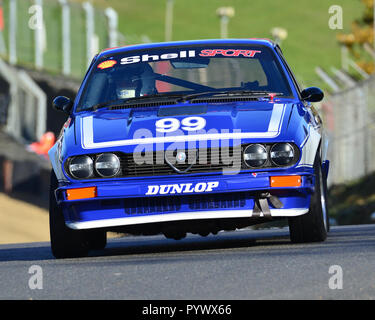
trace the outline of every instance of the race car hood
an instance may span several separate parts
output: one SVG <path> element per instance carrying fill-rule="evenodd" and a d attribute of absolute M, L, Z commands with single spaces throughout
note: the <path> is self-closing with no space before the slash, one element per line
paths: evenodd
<path fill-rule="evenodd" d="M 273 103 L 256 101 L 256 102 L 217 104 L 200 104 L 196 105 L 186 104 L 153 108 L 135 108 L 116 110 L 102 110 L 77 116 L 75 121 L 76 133 L 76 143 L 87 151 L 96 149 L 109 148 L 113 150 L 123 150 L 129 152 L 136 146 L 140 144 L 168 144 L 168 143 L 206 140 L 208 141 L 226 139 L 244 142 L 252 140 L 265 141 L 278 137 L 282 140 L 286 139 L 284 127 L 288 127 L 288 120 L 293 108 L 293 103 Z M 175 128 L 171 131 L 165 133 L 157 130 L 156 123 L 162 119 L 174 119 Z M 196 119 L 184 120 L 189 117 L 204 119 L 204 127 L 200 126 L 200 130 L 192 132 L 188 124 L 195 124 Z M 165 122 L 161 124 L 170 124 L 170 120 Z"/>

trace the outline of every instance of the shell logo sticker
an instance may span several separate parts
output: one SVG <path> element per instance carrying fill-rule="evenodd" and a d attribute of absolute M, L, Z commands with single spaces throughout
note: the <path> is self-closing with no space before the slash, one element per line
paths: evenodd
<path fill-rule="evenodd" d="M 112 67 L 118 62 L 114 60 L 108 60 L 101 62 L 97 67 L 97 68 L 102 69 L 104 69 Z"/>

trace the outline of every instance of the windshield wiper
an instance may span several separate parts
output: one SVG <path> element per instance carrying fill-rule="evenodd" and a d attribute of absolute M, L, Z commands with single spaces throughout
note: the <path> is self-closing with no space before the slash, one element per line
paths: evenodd
<path fill-rule="evenodd" d="M 171 92 L 167 93 L 158 93 L 151 95 L 121 99 L 112 100 L 105 102 L 99 103 L 85 110 L 91 110 L 95 111 L 102 108 L 111 108 L 123 106 L 142 100 L 153 100 L 158 101 L 166 99 L 177 99 L 180 103 L 197 97 L 208 96 L 223 96 L 227 97 L 234 96 L 257 96 L 261 97 L 273 95 L 274 97 L 283 95 L 283 93 L 279 93 L 267 91 L 246 90 L 242 89 L 240 90 L 227 90 L 207 91 L 199 92 L 188 94 L 175 93 Z"/>
<path fill-rule="evenodd" d="M 263 96 L 270 96 L 271 93 L 274 96 L 279 96 L 283 95 L 283 93 L 279 93 L 267 91 L 246 90 L 242 89 L 243 90 L 235 90 L 211 91 L 201 92 L 185 95 L 181 97 L 182 102 L 183 101 L 190 100 L 197 97 L 208 96 L 258 96 L 262 97 Z"/>
<path fill-rule="evenodd" d="M 169 99 L 174 98 L 181 97 L 181 94 L 165 93 L 158 93 L 156 94 L 144 96 L 122 99 L 110 100 L 110 101 L 99 103 L 95 105 L 88 109 L 86 110 L 91 110 L 95 111 L 101 108 L 108 108 L 126 105 L 127 104 L 131 104 L 132 102 L 136 102 L 140 100 L 159 100 L 163 98 L 165 98 Z"/>

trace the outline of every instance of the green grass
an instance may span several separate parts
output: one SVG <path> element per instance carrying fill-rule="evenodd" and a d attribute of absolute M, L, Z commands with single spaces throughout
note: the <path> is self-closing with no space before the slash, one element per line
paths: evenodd
<path fill-rule="evenodd" d="M 300 82 L 305 86 L 323 85 L 314 70 L 316 66 L 320 66 L 329 71 L 331 66 L 340 68 L 341 60 L 340 48 L 336 39 L 337 33 L 350 31 L 351 22 L 355 19 L 360 17 L 364 9 L 360 0 L 337 0 L 332 3 L 326 0 L 180 0 L 174 0 L 173 31 L 172 40 L 209 39 L 220 37 L 220 28 L 219 19 L 216 15 L 216 9 L 221 6 L 232 6 L 235 10 L 235 15 L 229 22 L 229 37 L 234 38 L 265 37 L 271 37 L 270 30 L 274 27 L 281 27 L 287 29 L 288 36 L 281 46 L 288 61 Z M 146 36 L 154 42 L 164 41 L 166 0 L 93 0 L 92 2 L 97 8 L 102 10 L 110 6 L 117 10 L 119 17 L 119 31 L 125 35 L 125 44 L 140 43 L 142 36 Z M 61 17 L 60 6 L 56 0 L 44 0 L 45 10 L 45 19 L 47 27 L 47 51 L 44 58 L 46 68 L 54 72 L 61 70 Z M 80 4 L 84 0 L 71 0 L 72 6 L 71 14 L 72 48 L 72 68 L 74 77 L 81 77 L 85 71 L 87 66 L 85 54 L 85 27 L 84 14 Z M 29 14 L 27 9 L 35 2 L 31 0 L 18 0 L 18 15 L 19 21 L 17 46 L 19 50 L 19 63 L 26 65 L 32 65 L 34 61 L 33 39 L 34 34 L 28 27 Z M 343 6 L 344 30 L 331 30 L 328 26 L 329 15 L 328 10 L 332 4 Z M 103 14 L 97 10 L 95 31 L 99 38 L 99 49 L 106 48 L 106 23 Z M 3 0 L 6 31 L 4 35 L 7 42 L 7 16 L 9 0 Z"/>
<path fill-rule="evenodd" d="M 336 39 L 337 33 L 350 31 L 351 22 L 355 19 L 360 17 L 364 8 L 360 0 L 339 0 L 332 2 L 325 0 L 251 0 L 212 0 L 208 1 L 196 0 L 175 0 L 174 7 L 173 40 L 203 39 L 220 37 L 219 20 L 215 13 L 217 8 L 221 6 L 231 6 L 235 8 L 235 16 L 229 23 L 229 34 L 230 38 L 270 37 L 270 30 L 276 26 L 286 28 L 288 32 L 288 37 L 282 44 L 283 51 L 288 61 L 298 78 L 305 86 L 320 85 L 321 83 L 314 70 L 316 66 L 321 66 L 329 71 L 331 65 L 340 69 L 341 59 L 340 48 Z M 93 3 L 100 7 L 112 6 L 119 14 L 119 30 L 126 35 L 146 35 L 154 42 L 164 41 L 164 25 L 166 1 L 146 0 L 94 0 Z M 343 8 L 343 30 L 331 30 L 328 26 L 329 15 L 328 10 L 332 4 L 339 5 Z"/>

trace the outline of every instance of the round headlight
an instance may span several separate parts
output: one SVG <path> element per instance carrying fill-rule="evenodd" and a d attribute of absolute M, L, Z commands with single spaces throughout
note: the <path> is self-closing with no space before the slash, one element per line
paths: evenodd
<path fill-rule="evenodd" d="M 270 152 L 271 159 L 273 163 L 279 166 L 284 166 L 289 164 L 293 162 L 294 156 L 294 150 L 292 146 L 288 143 L 279 143 L 274 145 L 273 145 Z"/>
<path fill-rule="evenodd" d="M 105 153 L 98 155 L 95 162 L 95 167 L 96 171 L 100 176 L 105 177 L 112 177 L 117 175 L 120 170 L 120 161 L 118 157 L 114 154 L 110 153 Z"/>
<path fill-rule="evenodd" d="M 80 179 L 85 179 L 91 177 L 93 174 L 93 160 L 88 156 L 77 156 L 72 158 L 69 162 L 69 166 L 68 166 L 70 174 L 75 178 Z"/>
<path fill-rule="evenodd" d="M 266 148 L 263 145 L 259 144 L 251 144 L 245 148 L 243 157 L 245 162 L 247 166 L 252 167 L 259 167 L 263 166 L 266 162 L 268 157 Z"/>

